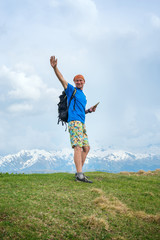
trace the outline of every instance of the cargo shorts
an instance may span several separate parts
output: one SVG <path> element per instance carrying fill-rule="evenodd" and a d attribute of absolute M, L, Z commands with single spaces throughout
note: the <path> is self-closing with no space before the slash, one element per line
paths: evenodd
<path fill-rule="evenodd" d="M 70 121 L 68 124 L 68 130 L 70 134 L 70 139 L 72 148 L 74 148 L 76 146 L 83 147 L 85 146 L 89 146 L 88 137 L 86 131 L 85 123 L 84 125 L 82 122 L 78 121 Z"/>

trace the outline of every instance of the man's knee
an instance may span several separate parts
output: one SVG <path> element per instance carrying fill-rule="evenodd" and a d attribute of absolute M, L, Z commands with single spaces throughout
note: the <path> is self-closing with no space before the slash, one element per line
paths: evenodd
<path fill-rule="evenodd" d="M 82 151 L 82 147 L 78 146 L 75 146 L 73 147 L 75 152 L 81 151 L 80 152 Z"/>
<path fill-rule="evenodd" d="M 84 152 L 88 153 L 90 150 L 90 146 L 84 146 L 83 149 Z"/>

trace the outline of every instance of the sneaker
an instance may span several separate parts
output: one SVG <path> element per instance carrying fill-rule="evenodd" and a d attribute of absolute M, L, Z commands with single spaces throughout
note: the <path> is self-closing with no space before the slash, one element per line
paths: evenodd
<path fill-rule="evenodd" d="M 76 180 L 78 182 L 83 182 L 90 183 L 94 183 L 92 181 L 88 180 L 86 176 L 82 177 L 84 178 L 79 178 L 77 175 Z"/>
<path fill-rule="evenodd" d="M 75 173 L 75 178 L 77 178 L 77 173 Z M 85 177 L 89 178 L 91 178 L 87 176 L 83 174 Z"/>

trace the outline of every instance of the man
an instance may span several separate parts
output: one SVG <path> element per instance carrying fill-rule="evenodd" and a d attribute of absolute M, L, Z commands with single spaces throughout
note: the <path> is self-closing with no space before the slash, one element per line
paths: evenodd
<path fill-rule="evenodd" d="M 86 97 L 83 92 L 83 88 L 85 83 L 85 78 L 81 75 L 76 75 L 73 80 L 76 88 L 76 93 L 74 97 L 71 101 L 68 112 L 68 128 L 70 135 L 70 137 L 71 145 L 74 150 L 74 162 L 76 167 L 77 173 L 75 174 L 76 180 L 77 181 L 92 183 L 82 172 L 82 168 L 86 159 L 88 153 L 90 149 L 88 138 L 86 131 L 85 124 L 85 114 L 93 112 L 95 112 L 96 108 L 96 106 L 94 106 L 87 110 L 85 110 L 86 104 L 87 102 Z M 51 56 L 50 61 L 50 63 L 57 77 L 61 83 L 65 90 L 65 92 L 67 96 L 68 101 L 68 103 L 74 91 L 74 87 L 65 80 L 59 70 L 57 66 L 57 59 L 55 59 L 55 56 Z"/>

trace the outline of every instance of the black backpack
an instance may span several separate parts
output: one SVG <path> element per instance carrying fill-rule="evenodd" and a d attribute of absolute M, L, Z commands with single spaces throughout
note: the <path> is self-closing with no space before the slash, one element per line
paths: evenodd
<path fill-rule="evenodd" d="M 70 99 L 69 104 L 67 101 L 67 96 L 64 90 L 60 96 L 59 95 L 60 101 L 57 105 L 58 105 L 58 123 L 56 124 L 59 124 L 59 122 L 63 122 L 62 123 L 63 126 L 65 122 L 65 124 L 67 123 L 68 115 L 68 111 L 71 101 L 75 95 L 76 93 L 76 88 L 74 88 L 74 90 Z M 74 103 L 74 111 L 75 109 L 75 101 Z"/>

